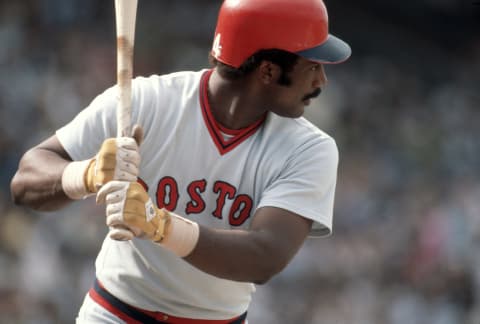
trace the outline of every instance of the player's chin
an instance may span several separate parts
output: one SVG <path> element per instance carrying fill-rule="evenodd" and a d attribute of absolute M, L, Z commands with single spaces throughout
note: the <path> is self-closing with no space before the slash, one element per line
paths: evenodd
<path fill-rule="evenodd" d="M 304 115 L 306 105 L 304 104 L 300 104 L 298 105 L 289 111 L 289 116 L 286 117 L 294 118 L 298 118 Z"/>
<path fill-rule="evenodd" d="M 303 116 L 305 111 L 303 107 L 302 109 L 299 109 L 296 113 L 291 116 L 291 118 L 298 118 Z"/>
<path fill-rule="evenodd" d="M 295 109 L 292 109 L 292 118 L 297 118 L 303 116 L 303 115 L 305 112 L 306 107 L 310 104 L 310 100 L 305 100 L 307 101 L 303 101 L 296 106 Z"/>
<path fill-rule="evenodd" d="M 304 112 L 304 108 L 302 106 L 301 108 L 294 110 L 288 112 L 288 113 L 280 115 L 283 117 L 290 118 L 298 118 L 303 116 Z"/>
<path fill-rule="evenodd" d="M 281 109 L 272 110 L 274 113 L 282 117 L 289 118 L 298 118 L 302 116 L 303 116 L 305 109 L 305 104 L 301 103 L 294 106 L 292 105 L 288 107 L 284 107 Z"/>

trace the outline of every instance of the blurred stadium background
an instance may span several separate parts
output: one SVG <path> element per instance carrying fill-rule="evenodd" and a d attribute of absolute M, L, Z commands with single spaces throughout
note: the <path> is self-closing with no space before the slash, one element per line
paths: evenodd
<path fill-rule="evenodd" d="M 288 268 L 265 286 L 258 286 L 250 312 L 250 323 L 359 324 L 478 324 L 480 320 L 480 83 L 480 4 L 470 0 L 379 1 L 325 0 L 329 9 L 331 32 L 350 42 L 354 54 L 346 64 L 326 67 L 330 86 L 308 110 L 307 117 L 336 138 L 340 152 L 340 160 L 333 235 L 328 238 L 309 240 Z M 94 259 L 106 232 L 102 210 L 91 201 L 77 202 L 67 209 L 57 213 L 39 213 L 13 205 L 10 200 L 9 183 L 23 152 L 44 139 L 72 118 L 100 92 L 115 82 L 115 41 L 113 1 L 75 0 L 0 0 L 0 228 L 0 323 L 73 323 L 77 310 L 92 281 Z M 158 74 L 205 67 L 220 1 L 206 0 L 139 0 L 134 69 L 136 75 Z"/>

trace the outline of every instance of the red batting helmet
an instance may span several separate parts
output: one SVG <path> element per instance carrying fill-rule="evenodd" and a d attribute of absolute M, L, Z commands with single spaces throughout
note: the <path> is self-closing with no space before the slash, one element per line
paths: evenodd
<path fill-rule="evenodd" d="M 326 8 L 322 0 L 224 0 L 219 13 L 212 51 L 212 55 L 220 62 L 238 68 L 246 59 L 259 50 L 264 49 L 279 49 L 295 53 L 307 59 L 321 63 L 329 64 L 343 62 L 350 56 L 351 52 L 350 46 L 338 38 L 328 33 L 328 16 Z"/>

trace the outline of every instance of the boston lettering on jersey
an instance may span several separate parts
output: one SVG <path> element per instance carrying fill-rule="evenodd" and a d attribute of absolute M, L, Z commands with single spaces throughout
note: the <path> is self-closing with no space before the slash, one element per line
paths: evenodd
<path fill-rule="evenodd" d="M 243 194 L 237 194 L 237 189 L 232 185 L 223 181 L 216 181 L 211 188 L 212 192 L 217 195 L 215 207 L 210 213 L 214 218 L 222 219 L 227 215 L 230 226 L 241 226 L 250 216 L 253 205 L 253 200 L 249 195 Z M 159 208 L 165 208 L 170 211 L 175 212 L 178 206 L 180 195 L 179 187 L 177 181 L 172 177 L 166 176 L 158 181 L 155 195 L 156 199 L 156 203 Z M 204 212 L 206 208 L 206 204 L 202 197 L 206 191 L 208 185 L 205 179 L 191 181 L 185 190 L 189 198 L 184 209 L 185 214 L 198 214 Z M 148 191 L 148 184 L 138 177 L 138 182 Z M 227 200 L 233 201 L 228 212 L 225 207 Z"/>

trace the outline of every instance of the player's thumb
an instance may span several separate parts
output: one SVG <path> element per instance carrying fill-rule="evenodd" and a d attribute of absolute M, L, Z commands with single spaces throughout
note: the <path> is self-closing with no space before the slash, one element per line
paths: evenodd
<path fill-rule="evenodd" d="M 136 123 L 133 127 L 132 132 L 132 136 L 136 142 L 139 147 L 143 141 L 144 135 L 143 127 L 137 124 Z"/>

